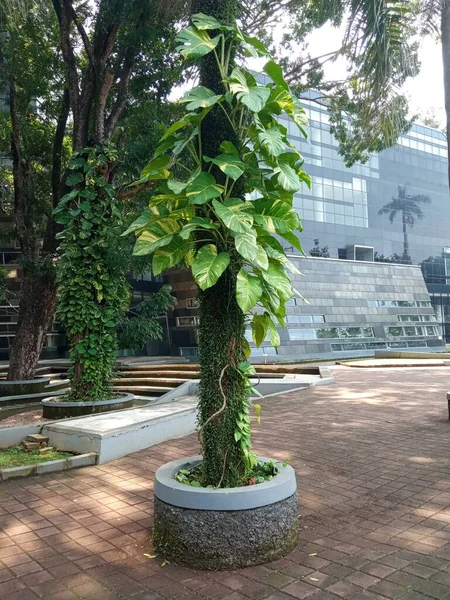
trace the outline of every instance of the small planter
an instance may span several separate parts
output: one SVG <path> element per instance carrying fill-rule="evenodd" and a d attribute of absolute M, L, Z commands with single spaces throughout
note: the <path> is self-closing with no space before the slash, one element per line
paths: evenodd
<path fill-rule="evenodd" d="M 154 491 L 155 499 L 154 543 L 156 552 L 170 561 L 190 567 L 213 570 L 242 568 L 275 560 L 287 554 L 296 546 L 298 534 L 298 516 L 295 472 L 292 467 L 276 463 L 279 472 L 273 479 L 257 485 L 223 489 L 201 488 L 184 485 L 173 478 L 179 470 L 192 468 L 201 462 L 200 455 L 166 463 L 156 471 Z M 260 458 L 264 462 L 270 459 Z"/>
<path fill-rule="evenodd" d="M 68 402 L 58 398 L 47 398 L 41 401 L 43 408 L 43 417 L 47 419 L 61 419 L 65 418 L 83 416 L 123 409 L 132 407 L 134 398 L 134 394 L 123 394 L 113 399 L 93 402 Z"/>
<path fill-rule="evenodd" d="M 13 396 L 36 394 L 43 393 L 50 380 L 50 376 L 43 376 L 35 379 L 27 380 L 20 380 L 14 381 L 4 380 L 0 381 L 0 397 Z"/>

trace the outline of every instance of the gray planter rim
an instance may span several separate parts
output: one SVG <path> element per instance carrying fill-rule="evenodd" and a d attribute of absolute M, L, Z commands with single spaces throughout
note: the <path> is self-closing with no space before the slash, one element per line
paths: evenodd
<path fill-rule="evenodd" d="M 43 377 L 38 377 L 34 379 L 26 380 L 1 380 L 0 382 L 0 386 L 7 385 L 14 385 L 18 384 L 22 385 L 42 383 L 46 383 L 50 382 L 50 376 L 41 376 Z"/>
<path fill-rule="evenodd" d="M 273 479 L 259 484 L 234 488 L 222 488 L 218 489 L 191 487 L 177 481 L 173 478 L 179 470 L 197 466 L 202 460 L 202 456 L 196 455 L 169 462 L 159 467 L 155 475 L 154 494 L 160 500 L 168 504 L 182 508 L 213 511 L 234 511 L 247 510 L 270 505 L 283 500 L 293 495 L 297 488 L 295 473 L 294 469 L 289 465 L 284 466 L 281 462 L 274 460 L 279 472 Z M 267 462 L 273 459 L 262 457 L 257 458 L 261 461 Z"/>
<path fill-rule="evenodd" d="M 58 401 L 58 399 L 52 398 L 46 398 L 41 401 L 42 406 L 43 405 L 55 407 L 62 407 L 97 406 L 101 406 L 117 404 L 134 400 L 134 394 L 122 394 L 114 399 L 98 401 L 80 402 L 72 402 Z"/>

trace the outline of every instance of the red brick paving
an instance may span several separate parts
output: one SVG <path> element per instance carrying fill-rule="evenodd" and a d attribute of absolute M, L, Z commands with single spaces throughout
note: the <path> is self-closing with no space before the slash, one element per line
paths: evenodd
<path fill-rule="evenodd" d="M 413 600 L 429 598 L 450 600 L 450 424 L 447 418 L 446 392 L 450 385 L 449 368 L 369 370 L 334 368 L 337 384 L 263 400 L 263 425 L 256 428 L 255 447 L 263 455 L 289 460 L 296 469 L 299 487 L 300 541 L 296 550 L 283 560 L 237 572 L 209 573 L 161 564 L 161 559 L 143 556 L 152 553 L 151 538 L 154 469 L 169 459 L 198 452 L 196 436 L 169 442 L 105 465 L 0 484 L 0 600 L 111 600 L 116 599 L 160 600 L 165 599 L 284 600 L 301 599 L 326 600 Z"/>

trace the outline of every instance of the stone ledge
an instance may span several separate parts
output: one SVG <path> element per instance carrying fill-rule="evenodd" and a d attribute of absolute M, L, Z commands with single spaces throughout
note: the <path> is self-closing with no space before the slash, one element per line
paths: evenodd
<path fill-rule="evenodd" d="M 40 463 L 33 465 L 26 465 L 10 468 L 0 469 L 0 481 L 5 481 L 17 478 L 32 476 L 62 471 L 74 468 L 95 465 L 98 457 L 97 453 L 92 452 L 90 453 L 84 454 L 62 459 Z"/>

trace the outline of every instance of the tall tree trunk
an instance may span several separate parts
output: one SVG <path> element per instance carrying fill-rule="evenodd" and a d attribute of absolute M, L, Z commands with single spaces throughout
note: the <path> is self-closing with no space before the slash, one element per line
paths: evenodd
<path fill-rule="evenodd" d="M 16 333 L 10 351 L 10 362 L 7 376 L 7 380 L 26 380 L 34 377 L 45 341 L 47 332 L 52 323 L 55 311 L 57 286 L 56 279 L 56 271 L 52 263 L 51 255 L 55 252 L 57 244 L 56 236 L 57 226 L 50 214 L 41 250 L 40 241 L 34 233 L 33 225 L 27 217 L 33 203 L 32 190 L 24 172 L 20 155 L 20 126 L 16 113 L 12 128 L 16 133 L 16 139 L 12 138 L 12 150 L 14 167 L 16 228 L 22 252 L 23 266 L 22 280 L 19 295 L 19 313 Z M 70 106 L 69 94 L 66 89 L 63 94 L 53 145 L 52 184 L 52 204 L 55 208 L 64 192 L 64 184 L 61 180 L 62 162 L 62 150 Z M 11 115 L 16 112 L 14 98 L 10 105 Z M 11 88 L 10 97 L 16 90 Z"/>
<path fill-rule="evenodd" d="M 56 297 L 56 284 L 54 271 L 51 266 L 48 273 L 36 271 L 33 265 L 26 267 L 21 284 L 19 306 L 18 327 L 11 350 L 10 363 L 7 378 L 9 380 L 25 380 L 32 379 L 35 375 L 39 358 L 46 339 L 47 332 L 53 320 Z"/>
<path fill-rule="evenodd" d="M 443 64 L 444 86 L 445 107 L 446 113 L 446 126 L 448 150 L 449 161 L 450 159 L 450 0 L 441 0 L 442 5 L 441 22 L 441 39 Z M 450 185 L 450 161 L 448 167 L 449 187 Z"/>
<path fill-rule="evenodd" d="M 243 379 L 236 367 L 244 359 L 242 347 L 245 330 L 244 316 L 236 301 L 236 276 L 242 264 L 233 248 L 224 247 L 217 250 L 228 250 L 232 258 L 229 267 L 215 285 L 199 294 L 199 345 L 200 379 L 198 416 L 203 457 L 203 485 L 235 487 L 240 484 L 246 468 L 242 447 L 234 438 L 240 413 L 246 412 L 247 398 Z M 215 106 L 202 123 L 202 140 L 203 154 L 214 157 L 220 153 L 220 144 L 227 139 L 239 147 L 239 141 L 223 112 Z M 237 19 L 237 0 L 195 0 L 193 10 L 212 16 L 222 22 L 233 22 Z M 223 86 L 214 56 L 210 54 L 201 59 L 200 72 L 200 83 L 216 93 L 223 93 Z M 243 196 L 242 184 L 238 181 L 234 189 L 235 197 Z M 223 183 L 223 175 L 219 169 L 213 172 L 217 181 Z"/>
<path fill-rule="evenodd" d="M 402 216 L 403 238 L 403 256 L 405 260 L 405 261 L 410 259 L 409 254 L 409 246 L 407 228 L 407 224 L 405 211 L 402 211 Z"/>

